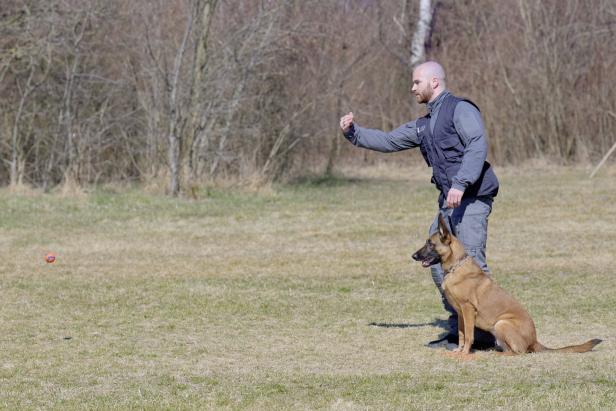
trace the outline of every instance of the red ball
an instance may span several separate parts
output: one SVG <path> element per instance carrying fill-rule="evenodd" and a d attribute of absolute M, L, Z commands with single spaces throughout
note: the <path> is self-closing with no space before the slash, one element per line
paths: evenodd
<path fill-rule="evenodd" d="M 48 263 L 54 263 L 56 259 L 55 255 L 51 253 L 48 253 L 45 257 L 45 261 Z"/>

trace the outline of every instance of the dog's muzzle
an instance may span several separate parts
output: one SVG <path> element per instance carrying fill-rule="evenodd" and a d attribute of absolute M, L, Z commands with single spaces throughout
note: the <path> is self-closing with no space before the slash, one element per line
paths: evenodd
<path fill-rule="evenodd" d="M 433 245 L 428 241 L 426 245 L 412 255 L 412 258 L 416 261 L 421 262 L 422 266 L 426 268 L 440 262 L 440 256 L 436 252 Z"/>

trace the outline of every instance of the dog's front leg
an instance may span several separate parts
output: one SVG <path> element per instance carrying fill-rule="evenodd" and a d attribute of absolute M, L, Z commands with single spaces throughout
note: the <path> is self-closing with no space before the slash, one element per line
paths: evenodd
<path fill-rule="evenodd" d="M 461 310 L 463 321 L 463 333 L 464 341 L 465 342 L 461 343 L 462 348 L 461 350 L 462 354 L 469 354 L 472 345 L 474 341 L 474 330 L 476 315 L 476 309 L 472 304 L 468 303 L 461 304 Z M 462 338 L 462 335 L 459 336 Z"/>
<path fill-rule="evenodd" d="M 461 310 L 458 310 L 458 343 L 458 347 L 452 351 L 456 352 L 460 352 L 463 350 L 465 343 L 464 322 L 464 318 Z"/>

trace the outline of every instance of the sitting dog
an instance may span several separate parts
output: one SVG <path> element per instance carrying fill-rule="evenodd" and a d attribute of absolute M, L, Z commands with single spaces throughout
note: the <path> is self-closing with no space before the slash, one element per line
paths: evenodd
<path fill-rule="evenodd" d="M 447 299 L 458 314 L 459 347 L 454 351 L 464 354 L 469 354 L 474 338 L 474 327 L 491 332 L 497 340 L 497 344 L 502 348 L 504 353 L 509 355 L 538 352 L 573 352 L 580 353 L 592 350 L 602 340 L 593 339 L 581 344 L 555 349 L 547 348 L 537 340 L 534 322 L 524 307 L 495 283 L 493 279 L 482 270 L 472 257 L 467 255 L 463 246 L 450 232 L 441 214 L 439 218 L 439 230 L 428 239 L 425 245 L 411 257 L 415 260 L 421 262 L 424 268 L 441 262 L 445 275 L 442 285 Z"/>

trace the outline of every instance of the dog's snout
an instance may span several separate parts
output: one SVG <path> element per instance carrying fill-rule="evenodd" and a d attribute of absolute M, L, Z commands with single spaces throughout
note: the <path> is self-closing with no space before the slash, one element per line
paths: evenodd
<path fill-rule="evenodd" d="M 418 250 L 412 255 L 412 259 L 416 261 L 421 261 L 425 259 L 426 255 L 426 247 L 424 246 Z"/>
<path fill-rule="evenodd" d="M 430 244 L 429 240 L 428 240 L 425 245 L 418 250 L 412 255 L 412 259 L 416 261 L 422 261 L 430 250 Z"/>

